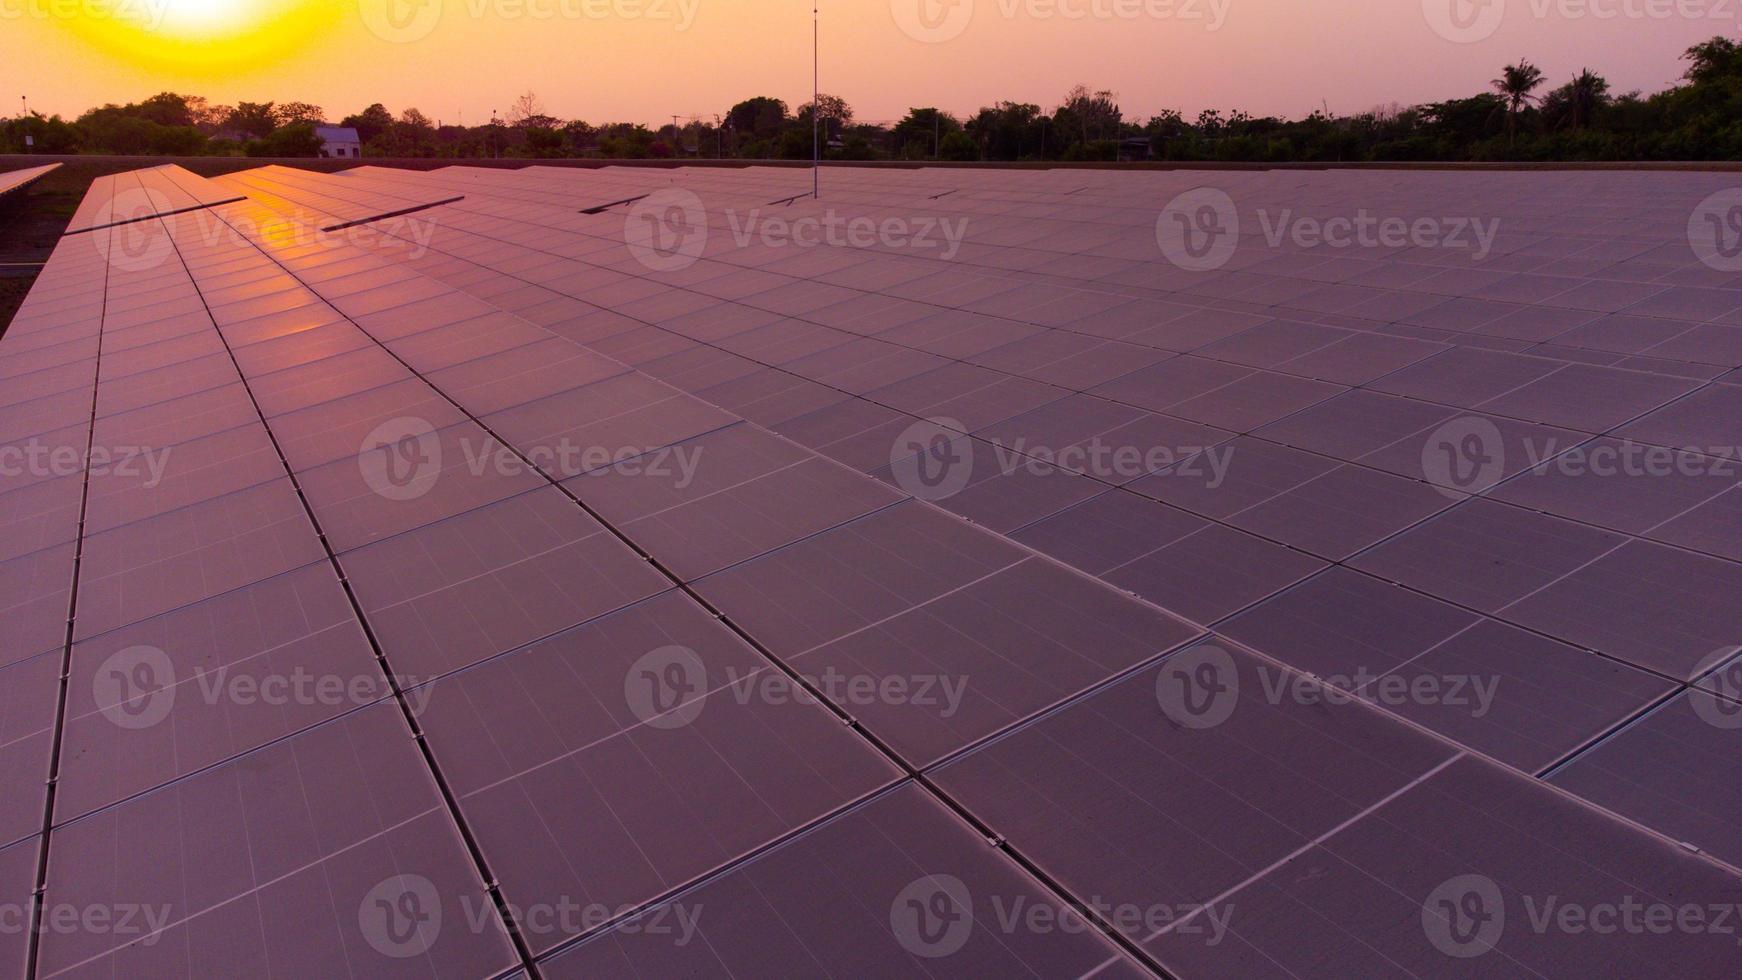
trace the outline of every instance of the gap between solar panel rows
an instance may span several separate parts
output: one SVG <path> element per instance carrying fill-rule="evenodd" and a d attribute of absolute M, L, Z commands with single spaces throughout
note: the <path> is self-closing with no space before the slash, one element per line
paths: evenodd
<path fill-rule="evenodd" d="M 1637 701 L 1637 705 L 1641 705 L 1642 708 L 1645 705 L 1649 705 L 1654 702 L 1650 698 L 1644 698 L 1644 701 Z M 1636 681 L 1632 686 L 1632 696 L 1637 696 L 1637 693 L 1639 693 L 1639 685 Z M 1612 711 L 1615 710 L 1615 696 L 1611 696 L 1607 699 L 1610 701 L 1610 708 L 1607 709 Z M 1597 735 L 1592 731 L 1585 731 L 1584 736 Z M 1427 421 L 1433 421 L 1431 420 L 1421 420 L 1415 425 L 1421 425 L 1421 423 L 1427 423 Z M 1550 761 L 1554 760 L 1554 755 L 1550 755 L 1549 760 Z M 1573 742 L 1573 745 L 1577 745 L 1578 740 L 1575 737 L 1575 742 Z M 1632 701 L 1624 701 L 1624 703 L 1632 703 Z M 1627 717 L 1627 715 L 1623 714 L 1625 715 L 1620 715 L 1620 717 Z M 1331 557 L 1338 557 L 1338 555 L 1331 555 Z M 1099 569 L 1094 569 L 1094 571 L 1099 571 Z M 1626 696 L 1624 695 L 1616 695 L 1619 696 Z M 1553 648 L 1546 648 L 1549 649 L 1555 649 Z M 1572 653 L 1569 650 L 1568 653 Z M 1518 761 L 1515 758 L 1514 761 Z M 1544 760 L 1539 762 L 1545 762 Z"/>

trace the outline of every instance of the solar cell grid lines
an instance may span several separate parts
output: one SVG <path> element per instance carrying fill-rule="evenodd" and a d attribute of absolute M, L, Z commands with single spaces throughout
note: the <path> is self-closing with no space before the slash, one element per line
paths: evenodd
<path fill-rule="evenodd" d="M 22 914 L 22 942 L 0 927 L 0 976 L 368 973 L 456 977 L 788 973 L 1172 976 L 1631 972 L 1726 977 L 1737 957 L 1738 820 L 1707 795 L 1742 718 L 1738 536 L 1742 291 L 1697 220 L 1727 180 L 1702 173 L 1165 172 L 828 169 L 815 199 L 806 173 L 776 168 L 244 171 L 210 181 L 171 166 L 98 179 L 0 345 L 1 777 L 0 907 Z"/>

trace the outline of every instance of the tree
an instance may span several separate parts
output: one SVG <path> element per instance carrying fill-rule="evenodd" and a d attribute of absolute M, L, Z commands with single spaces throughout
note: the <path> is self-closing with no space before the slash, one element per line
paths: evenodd
<path fill-rule="evenodd" d="M 906 117 L 895 126 L 890 135 L 891 148 L 895 155 L 907 159 L 921 159 L 937 157 L 940 151 L 943 136 L 961 129 L 961 123 L 953 116 L 935 107 L 911 108 Z"/>
<path fill-rule="evenodd" d="M 1598 111 L 1611 103 L 1608 81 L 1586 68 L 1565 85 L 1551 92 L 1542 99 L 1541 106 L 1545 118 L 1554 124 L 1581 130 L 1590 126 Z"/>
<path fill-rule="evenodd" d="M 394 124 L 394 117 L 380 102 L 371 105 L 360 113 L 346 117 L 339 125 L 355 129 L 362 143 L 368 144 L 389 131 Z"/>
<path fill-rule="evenodd" d="M 780 134 L 789 118 L 787 105 L 784 101 L 769 97 L 756 97 L 739 103 L 731 108 L 726 115 L 725 125 L 739 135 L 754 140 L 770 139 Z"/>
<path fill-rule="evenodd" d="M 998 102 L 995 107 L 983 108 L 965 124 L 965 132 L 983 149 L 987 159 L 1004 160 L 1018 160 L 1030 155 L 1041 155 L 1045 142 L 1045 128 L 1041 123 L 1042 117 L 1039 105 L 1008 102 Z"/>
<path fill-rule="evenodd" d="M 324 141 L 317 135 L 313 122 L 299 122 L 278 128 L 262 139 L 250 141 L 245 149 L 249 157 L 270 157 L 281 158 L 318 157 Z"/>
<path fill-rule="evenodd" d="M 377 141 L 388 155 L 406 157 L 434 156 L 434 122 L 414 106 L 403 111 L 399 119 L 392 124 L 385 136 Z"/>
<path fill-rule="evenodd" d="M 571 155 L 579 155 L 597 149 L 599 138 L 599 130 L 584 121 L 576 120 L 568 123 L 562 128 L 566 144 Z"/>
<path fill-rule="evenodd" d="M 239 102 L 225 122 L 225 127 L 255 138 L 262 138 L 270 134 L 278 125 L 273 102 L 261 103 Z"/>
<path fill-rule="evenodd" d="M 939 154 L 940 159 L 950 161 L 977 161 L 980 157 L 979 150 L 973 139 L 963 132 L 954 132 L 943 138 L 940 145 Z"/>
<path fill-rule="evenodd" d="M 557 129 L 545 127 L 532 127 L 525 130 L 527 147 L 529 155 L 538 158 L 554 158 L 563 156 L 564 134 Z"/>
<path fill-rule="evenodd" d="M 1717 82 L 1724 79 L 1742 77 L 1742 45 L 1725 37 L 1719 36 L 1691 47 L 1682 56 L 1691 64 L 1683 76 L 1686 80 L 1696 84 Z"/>
<path fill-rule="evenodd" d="M 540 98 L 530 90 L 513 100 L 506 117 L 509 125 L 516 128 L 559 128 L 562 122 L 547 114 Z"/>
<path fill-rule="evenodd" d="M 221 128 L 234 111 L 234 106 L 222 105 L 212 105 L 204 97 L 188 97 L 187 102 L 193 124 L 208 136 Z"/>
<path fill-rule="evenodd" d="M 320 125 L 325 123 L 325 113 L 322 107 L 303 102 L 289 102 L 280 104 L 276 107 L 274 114 L 280 126 L 287 126 L 299 123 L 308 123 L 312 125 Z"/>
<path fill-rule="evenodd" d="M 164 92 L 147 99 L 135 107 L 126 107 L 135 110 L 135 114 L 159 125 L 173 127 L 188 127 L 196 124 L 195 102 L 202 108 L 205 102 L 203 98 L 183 96 L 175 93 Z"/>
<path fill-rule="evenodd" d="M 1106 90 L 1091 92 L 1086 86 L 1078 84 L 1069 92 L 1055 117 L 1055 123 L 1066 131 L 1079 135 L 1081 142 L 1088 143 L 1092 139 L 1103 140 L 1117 137 L 1122 118 L 1116 94 Z"/>
<path fill-rule="evenodd" d="M 149 109 L 138 103 L 125 106 L 108 105 L 88 111 L 74 123 L 84 135 L 84 148 L 100 152 L 128 155 L 193 155 L 205 152 L 206 137 L 191 125 L 164 125 L 149 117 L 154 113 L 160 118 L 184 119 L 179 112 L 165 115 L 163 102 Z"/>
<path fill-rule="evenodd" d="M 1524 108 L 1536 100 L 1533 94 L 1544 82 L 1543 72 L 1526 59 L 1522 59 L 1518 64 L 1506 66 L 1501 76 L 1490 83 L 1501 98 L 1507 112 L 1507 131 L 1509 148 L 1515 137 L 1518 118 Z"/>
<path fill-rule="evenodd" d="M 0 120 L 0 144 L 9 153 L 24 153 L 28 148 L 38 153 L 76 153 L 85 140 L 85 135 L 79 127 L 64 120 L 59 116 L 46 117 L 34 111 L 30 115 L 10 120 Z M 26 146 L 27 135 L 32 145 Z"/>
<path fill-rule="evenodd" d="M 838 122 L 842 128 L 852 123 L 854 114 L 849 104 L 841 97 L 821 93 L 817 99 L 817 104 L 821 106 L 820 115 L 822 119 Z M 796 114 L 798 121 L 808 126 L 811 120 L 812 104 L 806 103 L 800 107 Z"/>

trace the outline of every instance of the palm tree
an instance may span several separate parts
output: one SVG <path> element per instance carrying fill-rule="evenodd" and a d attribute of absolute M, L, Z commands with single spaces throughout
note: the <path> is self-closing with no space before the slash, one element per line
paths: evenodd
<path fill-rule="evenodd" d="M 1521 59 L 1518 64 L 1505 67 L 1502 76 L 1493 80 L 1492 85 L 1501 98 L 1508 113 L 1508 140 L 1510 149 L 1515 136 L 1518 117 L 1524 108 L 1534 100 L 1533 92 L 1543 84 L 1544 78 L 1543 72 L 1526 59 Z"/>
<path fill-rule="evenodd" d="M 1570 122 L 1574 129 L 1581 129 L 1589 125 L 1597 110 L 1609 102 L 1609 84 L 1607 80 L 1586 68 L 1565 87 L 1565 93 Z"/>

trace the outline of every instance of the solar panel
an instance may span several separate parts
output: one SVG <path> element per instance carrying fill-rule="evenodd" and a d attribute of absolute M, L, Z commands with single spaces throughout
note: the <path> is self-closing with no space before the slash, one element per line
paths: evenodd
<path fill-rule="evenodd" d="M 0 779 L 0 889 L 62 904 L 170 908 L 144 940 L 84 932 L 0 947 L 29 973 L 346 972 L 455 976 L 821 972 L 1327 976 L 1389 971 L 1716 972 L 1733 950 L 1710 935 L 1592 937 L 1520 926 L 1541 901 L 1722 903 L 1736 888 L 1735 824 L 1704 797 L 1728 736 L 1739 551 L 1733 459 L 1742 293 L 1687 249 L 1681 216 L 1723 180 L 1694 174 L 829 170 L 824 200 L 803 197 L 809 175 L 777 168 L 353 170 L 330 176 L 271 166 L 208 181 L 171 167 L 98 179 L 0 345 L 0 445 L 13 467 L 0 487 Z M 1244 227 L 1218 269 L 1195 268 L 1157 236 L 1158 204 L 1210 183 L 1249 213 L 1475 209 L 1506 219 L 1483 257 L 1413 244 L 1341 250 Z M 733 235 L 751 211 L 786 222 L 940 223 L 950 245 Z M 649 241 L 638 233 L 676 209 L 686 235 Z"/>
<path fill-rule="evenodd" d="M 60 167 L 60 163 L 53 163 L 45 165 L 9 171 L 0 174 L 0 195 L 16 191 L 41 178 Z"/>
<path fill-rule="evenodd" d="M 898 778 L 897 769 L 820 708 L 802 699 L 749 696 L 752 691 L 781 689 L 787 683 L 763 659 L 686 595 L 666 593 L 413 692 L 423 705 L 419 715 L 471 826 L 490 853 L 508 899 L 522 907 L 558 908 L 564 902 L 592 910 L 592 917 L 529 923 L 528 942 L 542 953 L 599 925 L 599 910 L 637 908 L 872 792 Z M 666 671 L 683 673 L 684 685 L 663 698 Z"/>
<path fill-rule="evenodd" d="M 941 962 L 979 976 L 1032 971 L 1050 975 L 1144 976 L 1142 971 L 1017 870 L 1000 861 L 950 813 L 910 784 L 823 825 L 817 830 L 647 912 L 631 926 L 594 939 L 542 964 L 553 977 L 586 977 L 644 970 L 666 975 L 698 973 L 768 974 L 803 962 L 829 974 L 936 971 Z M 1047 932 L 1007 925 L 1011 910 L 1059 924 Z"/>
<path fill-rule="evenodd" d="M 0 696 L 0 777 L 15 789 L 0 806 L 0 846 L 11 845 L 40 833 L 46 789 L 46 776 L 56 727 L 54 690 L 58 682 L 59 658 L 50 653 L 0 667 L 0 678 L 6 681 L 6 693 Z"/>
<path fill-rule="evenodd" d="M 22 842 L 0 848 L 0 892 L 8 903 L 19 908 L 26 907 L 34 891 L 38 869 L 41 838 L 32 838 Z M 23 931 L 9 931 L 0 935 L 0 966 L 11 976 L 25 976 L 28 969 L 29 935 Z"/>

